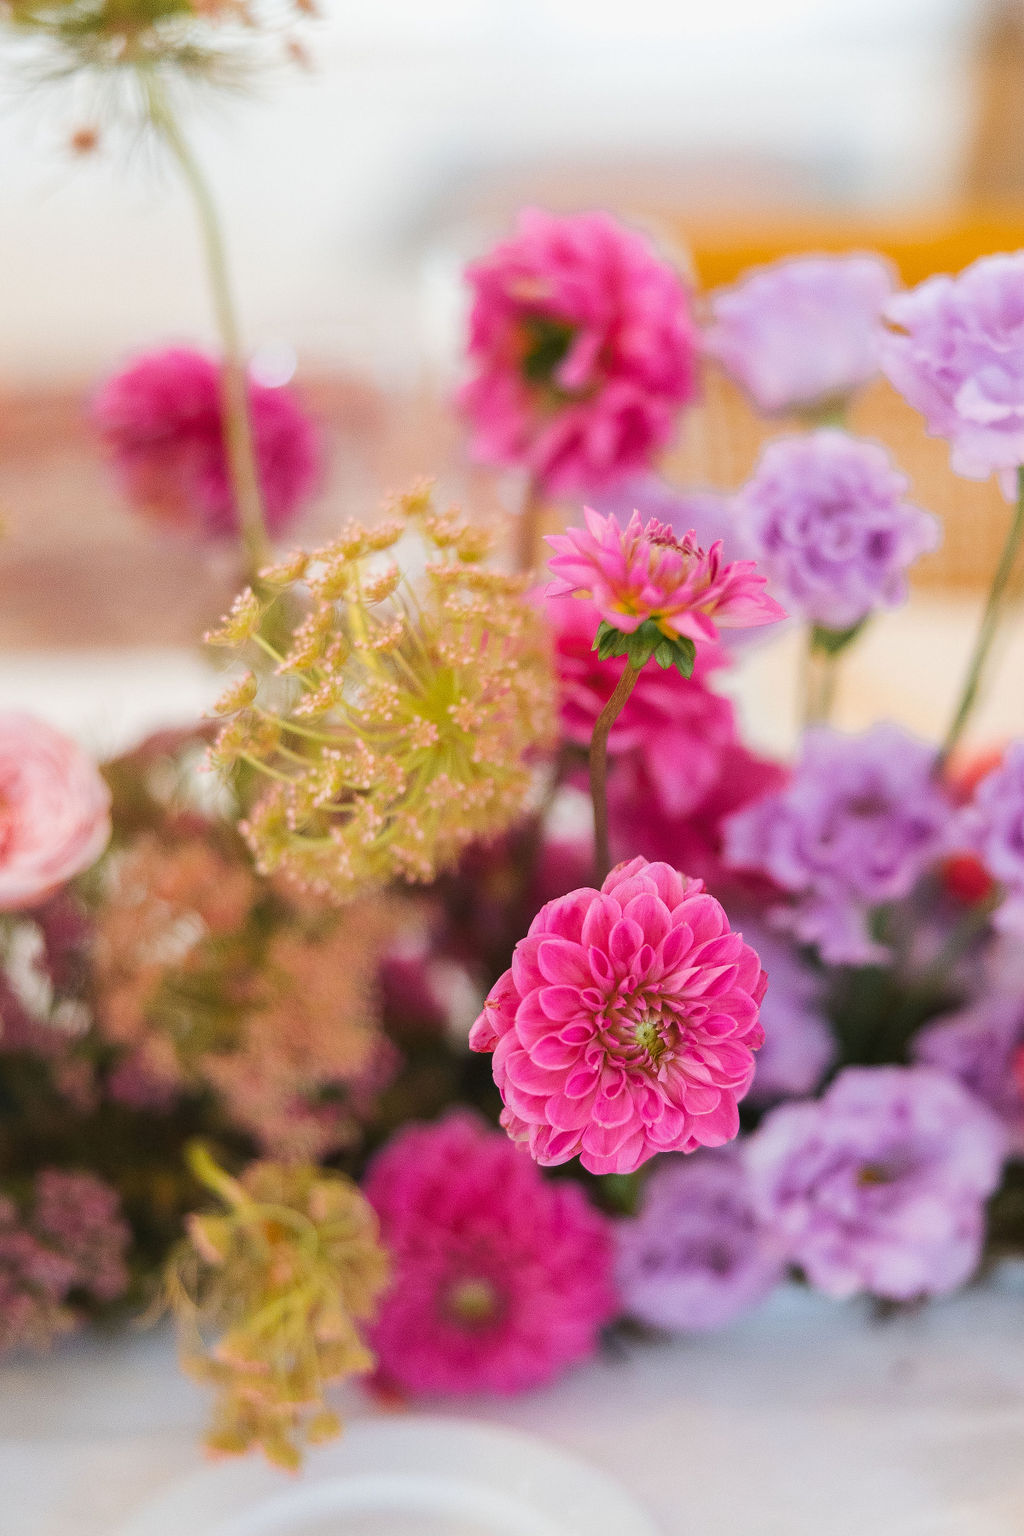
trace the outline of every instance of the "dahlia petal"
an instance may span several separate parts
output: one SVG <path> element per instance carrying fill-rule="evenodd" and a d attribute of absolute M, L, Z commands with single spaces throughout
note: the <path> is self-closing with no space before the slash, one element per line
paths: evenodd
<path fill-rule="evenodd" d="M 592 978 L 586 952 L 581 945 L 566 940 L 552 939 L 540 943 L 537 953 L 537 964 L 545 981 L 555 984 L 566 984 L 578 988 L 588 985 Z"/>

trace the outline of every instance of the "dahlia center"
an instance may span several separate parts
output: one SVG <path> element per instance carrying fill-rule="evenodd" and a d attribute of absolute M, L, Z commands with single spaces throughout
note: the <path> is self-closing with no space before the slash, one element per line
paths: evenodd
<path fill-rule="evenodd" d="M 555 375 L 571 350 L 577 335 L 577 328 L 569 323 L 543 314 L 527 314 L 520 320 L 524 347 L 521 360 L 522 373 L 528 383 L 537 386 L 556 387 Z"/>
<path fill-rule="evenodd" d="M 656 1015 L 651 1014 L 645 1016 L 634 1025 L 634 1032 L 636 1043 L 647 1056 L 652 1065 L 656 1065 L 668 1046 L 664 1032 L 664 1021 Z"/>
<path fill-rule="evenodd" d="M 453 1283 L 447 1290 L 444 1297 L 444 1310 L 451 1320 L 466 1328 L 483 1328 L 495 1321 L 502 1309 L 502 1298 L 496 1287 L 484 1277 L 470 1276 Z"/>

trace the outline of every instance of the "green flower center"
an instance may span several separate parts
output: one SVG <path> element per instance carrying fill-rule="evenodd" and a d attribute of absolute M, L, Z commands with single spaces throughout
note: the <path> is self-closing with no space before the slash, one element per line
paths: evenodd
<path fill-rule="evenodd" d="M 659 1020 L 653 1016 L 647 1016 L 635 1025 L 635 1034 L 636 1042 L 647 1055 L 652 1064 L 656 1065 L 666 1048 L 666 1044 L 659 1026 Z"/>
<path fill-rule="evenodd" d="M 491 1282 L 481 1277 L 468 1277 L 453 1284 L 448 1290 L 445 1297 L 445 1310 L 453 1321 L 467 1328 L 482 1328 L 493 1322 L 501 1312 L 501 1298 L 497 1290 Z"/>
<path fill-rule="evenodd" d="M 577 328 L 569 323 L 539 314 L 525 315 L 520 323 L 525 343 L 521 361 L 521 370 L 528 383 L 537 386 L 554 386 L 554 375 L 571 350 L 577 335 Z"/>

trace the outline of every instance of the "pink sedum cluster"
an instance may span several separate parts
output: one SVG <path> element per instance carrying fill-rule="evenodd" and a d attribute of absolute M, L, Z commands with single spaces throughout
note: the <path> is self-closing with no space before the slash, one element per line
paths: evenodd
<path fill-rule="evenodd" d="M 104 383 L 93 401 L 92 418 L 109 449 L 122 490 L 133 505 L 166 525 L 210 539 L 230 537 L 238 531 L 239 521 L 225 448 L 219 365 L 215 360 L 192 348 L 174 347 L 144 355 Z M 315 492 L 321 478 L 321 451 L 315 427 L 287 387 L 271 387 L 249 379 L 249 408 L 267 529 L 272 536 L 285 531 Z"/>
<path fill-rule="evenodd" d="M 544 906 L 515 950 L 512 966 L 495 985 L 469 1037 L 472 1049 L 493 1052 L 494 1077 L 505 1104 L 502 1124 L 543 1165 L 561 1164 L 578 1155 L 584 1167 L 596 1174 L 631 1173 L 656 1153 L 722 1145 L 739 1133 L 738 1104 L 751 1085 L 755 1052 L 764 1040 L 758 1009 L 767 983 L 756 954 L 730 927 L 724 910 L 699 881 L 688 879 L 669 866 L 638 857 L 611 870 L 600 891 L 583 887 Z"/>
<path fill-rule="evenodd" d="M 484 462 L 522 468 L 549 494 L 568 494 L 595 488 L 645 468 L 672 437 L 677 413 L 695 394 L 696 333 L 685 292 L 676 271 L 656 257 L 645 240 L 600 211 L 563 217 L 530 207 L 521 213 L 514 234 L 468 268 L 466 276 L 473 293 L 468 350 L 472 374 L 460 392 L 460 404 L 473 429 L 473 453 Z"/>
<path fill-rule="evenodd" d="M 0 911 L 18 910 L 37 904 L 70 879 L 90 866 L 105 848 L 110 835 L 110 793 L 94 763 L 77 744 L 41 720 L 19 712 L 0 714 Z"/>
<path fill-rule="evenodd" d="M 472 1113 L 456 1109 L 435 1125 L 407 1125 L 372 1162 L 364 1190 L 379 1217 L 382 1239 L 392 1259 L 392 1283 L 382 1301 L 372 1339 L 383 1378 L 409 1392 L 516 1392 L 538 1385 L 595 1351 L 600 1328 L 617 1312 L 617 1301 L 612 1281 L 613 1249 L 610 1226 L 572 1182 L 548 1182 L 524 1153 Z"/>
<path fill-rule="evenodd" d="M 573 528 L 547 539 L 555 554 L 548 564 L 556 579 L 548 587 L 550 597 L 577 593 L 592 600 L 602 620 L 627 635 L 651 620 L 668 639 L 683 637 L 698 643 L 716 640 L 719 627 L 743 628 L 767 624 L 785 617 L 784 609 L 765 592 L 766 580 L 751 561 L 723 562 L 720 541 L 706 551 L 698 546 L 692 531 L 679 539 L 669 527 L 652 518 L 645 525 L 636 511 L 624 529 L 613 515 L 603 517 L 589 507 L 584 508 L 585 528 Z"/>

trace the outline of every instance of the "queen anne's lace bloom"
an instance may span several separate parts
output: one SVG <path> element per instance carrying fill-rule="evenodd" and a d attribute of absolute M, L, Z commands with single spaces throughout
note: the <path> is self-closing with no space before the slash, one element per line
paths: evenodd
<path fill-rule="evenodd" d="M 695 390 L 695 334 L 684 290 L 674 270 L 656 258 L 646 241 L 602 212 L 559 217 L 532 207 L 521 212 L 515 234 L 466 270 L 473 295 L 468 354 L 473 371 L 459 398 L 474 431 L 473 450 L 485 462 L 523 467 L 551 494 L 585 491 L 645 467 L 671 437 L 677 413 Z"/>
<path fill-rule="evenodd" d="M 371 1336 L 384 1379 L 413 1392 L 520 1391 L 547 1381 L 571 1364 L 594 1353 L 600 1329 L 616 1311 L 609 1226 L 572 1182 L 548 1182 L 524 1153 L 469 1112 L 456 1109 L 435 1125 L 409 1125 L 400 1131 L 371 1164 L 365 1188 L 381 1222 L 382 1237 L 392 1258 L 394 1274 Z"/>
<path fill-rule="evenodd" d="M 784 611 L 765 591 L 765 579 L 751 561 L 723 562 L 720 542 L 703 551 L 691 532 L 678 539 L 671 529 L 653 519 L 644 524 L 636 511 L 624 529 L 613 515 L 602 517 L 589 507 L 584 509 L 586 528 L 573 528 L 547 539 L 555 554 L 548 564 L 556 579 L 548 586 L 549 595 L 579 594 L 592 600 L 602 619 L 613 628 L 629 635 L 650 620 L 664 636 L 702 642 L 716 639 L 719 626 L 741 628 L 766 624 L 784 617 Z"/>
<path fill-rule="evenodd" d="M 637 858 L 612 870 L 599 891 L 585 887 L 544 906 L 515 950 L 512 966 L 495 985 L 469 1037 L 473 1049 L 494 1052 L 493 1071 L 505 1104 L 503 1122 L 515 1140 L 524 1140 L 539 1163 L 558 1164 L 577 1156 L 594 1173 L 630 1173 L 657 1152 L 720 1145 L 737 1136 L 739 1103 L 754 1076 L 754 1051 L 764 1042 L 758 1012 L 766 981 L 756 954 L 730 927 L 725 912 L 699 881 L 688 880 L 669 866 Z"/>
<path fill-rule="evenodd" d="M 522 579 L 482 567 L 488 540 L 453 514 L 434 515 L 425 492 L 405 498 L 402 519 L 371 529 L 351 524 L 333 544 L 264 577 L 304 613 L 279 651 L 260 637 L 275 659 L 272 677 L 251 675 L 228 690 L 223 707 L 233 712 L 212 752 L 222 767 L 244 762 L 265 776 L 268 785 L 241 826 L 263 873 L 280 870 L 314 893 L 345 901 L 362 888 L 398 879 L 429 882 L 473 840 L 501 833 L 523 812 L 532 785 L 531 756 L 553 739 L 554 689 L 548 649 Z M 268 612 L 258 600 L 243 597 L 212 641 L 238 647 L 253 639 Z M 421 536 L 429 557 L 422 582 L 412 585 L 383 553 L 396 545 L 408 526 Z"/>

